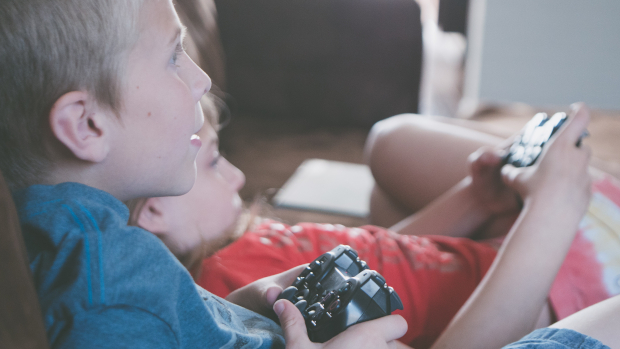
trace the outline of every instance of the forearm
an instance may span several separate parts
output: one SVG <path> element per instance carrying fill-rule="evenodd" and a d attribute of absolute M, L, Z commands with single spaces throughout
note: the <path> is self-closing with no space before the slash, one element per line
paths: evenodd
<path fill-rule="evenodd" d="M 468 176 L 447 192 L 435 200 L 422 210 L 408 217 L 389 229 L 404 235 L 442 235 L 460 237 L 468 237 L 480 227 L 493 217 L 483 206 L 479 204 L 471 190 L 471 180 Z"/>
<path fill-rule="evenodd" d="M 581 215 L 576 214 L 571 217 L 561 210 L 534 202 L 526 202 L 522 213 L 510 232 L 495 261 L 481 283 L 432 348 L 497 348 L 517 340 L 531 331 L 543 306 L 552 283 L 571 244 Z"/>

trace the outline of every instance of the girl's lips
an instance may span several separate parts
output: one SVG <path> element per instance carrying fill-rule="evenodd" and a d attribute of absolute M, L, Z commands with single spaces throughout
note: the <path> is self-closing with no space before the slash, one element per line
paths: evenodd
<path fill-rule="evenodd" d="M 191 136 L 190 143 L 195 146 L 197 147 L 201 147 L 202 146 L 202 142 L 199 136 L 198 136 L 194 134 L 194 135 Z"/>

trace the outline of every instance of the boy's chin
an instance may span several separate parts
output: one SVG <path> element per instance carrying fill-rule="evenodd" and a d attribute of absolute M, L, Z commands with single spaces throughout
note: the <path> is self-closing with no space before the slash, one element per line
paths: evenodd
<path fill-rule="evenodd" d="M 188 174 L 181 174 L 174 179 L 175 181 L 174 185 L 169 188 L 166 193 L 162 193 L 156 196 L 178 196 L 186 194 L 191 190 L 196 180 L 196 168 L 194 167 L 193 171 Z"/>

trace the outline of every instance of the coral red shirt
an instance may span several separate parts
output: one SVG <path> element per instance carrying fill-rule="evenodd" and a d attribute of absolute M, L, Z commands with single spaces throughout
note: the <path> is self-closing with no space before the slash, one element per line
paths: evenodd
<path fill-rule="evenodd" d="M 490 266 L 496 254 L 495 245 L 473 241 L 469 239 L 440 236 L 404 236 L 376 227 L 347 228 L 340 225 L 305 223 L 290 226 L 267 220 L 262 224 L 213 256 L 204 260 L 197 283 L 218 296 L 224 297 L 234 290 L 263 277 L 269 276 L 309 262 L 340 244 L 350 245 L 369 266 L 383 275 L 389 285 L 395 289 L 403 302 L 404 310 L 395 312 L 406 318 L 409 328 L 401 341 L 417 348 L 427 348 L 439 335 L 476 287 Z M 588 306 L 620 293 L 620 187 L 613 177 L 606 177 L 593 183 L 593 198 L 574 241 L 550 291 L 549 299 L 557 318 L 561 319 Z"/>
<path fill-rule="evenodd" d="M 202 273 L 196 282 L 216 295 L 224 297 L 232 291 L 260 278 L 272 275 L 311 261 L 340 244 L 347 244 L 357 251 L 361 259 L 367 262 L 369 267 L 383 275 L 389 285 L 395 289 L 403 302 L 404 310 L 395 311 L 408 321 L 409 329 L 401 341 L 422 347 L 433 341 L 447 325 L 481 280 L 496 255 L 496 250 L 489 245 L 462 238 L 453 238 L 441 236 L 404 236 L 376 227 L 349 228 L 339 225 L 303 223 L 291 227 L 277 222 L 267 221 L 212 257 L 204 260 Z"/>

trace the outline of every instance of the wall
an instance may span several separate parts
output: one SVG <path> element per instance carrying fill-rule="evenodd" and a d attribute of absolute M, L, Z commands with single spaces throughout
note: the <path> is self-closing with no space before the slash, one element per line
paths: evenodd
<path fill-rule="evenodd" d="M 575 101 L 584 101 L 596 108 L 609 109 L 620 109 L 620 4 L 617 0 L 472 0 L 470 6 L 468 36 L 470 40 L 465 77 L 464 97 L 465 105 L 478 102 L 500 104 L 514 102 L 522 102 L 536 106 L 565 106 Z"/>

